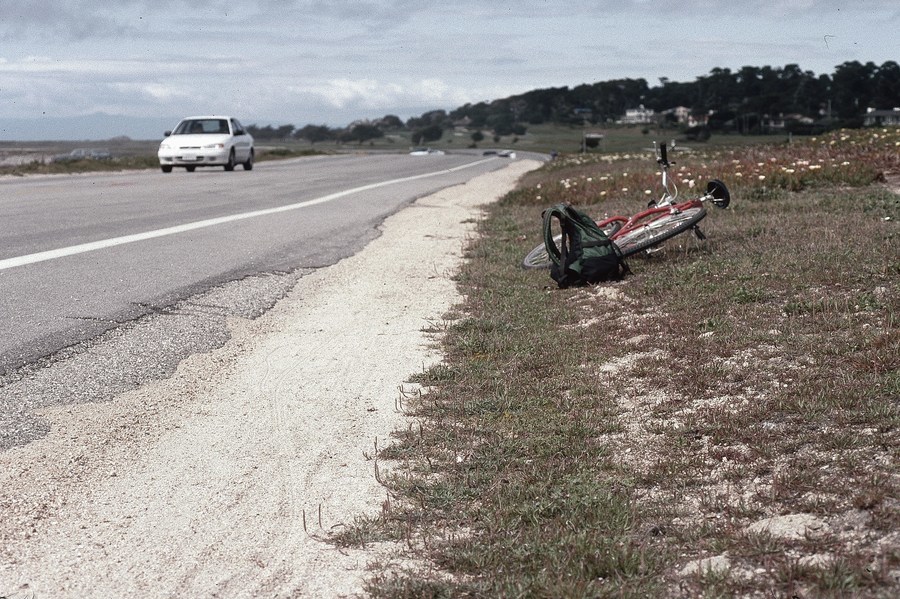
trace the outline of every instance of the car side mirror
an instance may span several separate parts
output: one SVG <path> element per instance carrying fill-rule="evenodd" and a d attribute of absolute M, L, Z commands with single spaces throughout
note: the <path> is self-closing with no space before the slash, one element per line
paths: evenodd
<path fill-rule="evenodd" d="M 164 133 L 164 137 L 167 137 L 171 135 L 172 133 L 172 131 L 165 131 Z"/>
<path fill-rule="evenodd" d="M 245 135 L 245 131 L 241 129 L 239 129 L 235 131 L 235 135 L 238 136 Z"/>

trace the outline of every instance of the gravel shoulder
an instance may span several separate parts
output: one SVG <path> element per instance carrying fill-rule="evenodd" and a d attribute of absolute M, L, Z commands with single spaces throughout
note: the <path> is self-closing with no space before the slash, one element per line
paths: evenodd
<path fill-rule="evenodd" d="M 359 594 L 372 552 L 337 549 L 323 539 L 329 531 L 361 514 L 377 512 L 387 495 L 374 476 L 373 451 L 390 443 L 391 432 L 409 424 L 396 405 L 408 377 L 440 359 L 424 330 L 459 299 L 451 277 L 480 206 L 499 197 L 539 163 L 524 160 L 420 200 L 385 221 L 382 235 L 353 257 L 301 277 L 294 288 L 266 314 L 256 319 L 229 317 L 230 340 L 221 348 L 184 359 L 172 376 L 119 395 L 110 401 L 43 408 L 38 415 L 50 425 L 48 435 L 0 454 L 0 596 L 32 593 L 37 597 L 257 597 L 337 597 Z"/>

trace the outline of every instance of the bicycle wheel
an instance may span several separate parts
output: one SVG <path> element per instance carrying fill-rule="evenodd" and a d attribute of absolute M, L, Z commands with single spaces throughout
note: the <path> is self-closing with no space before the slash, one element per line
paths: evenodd
<path fill-rule="evenodd" d="M 524 269 L 542 269 L 549 268 L 552 262 L 544 243 L 541 243 L 529 252 L 523 260 L 522 265 Z M 603 226 L 601 230 L 609 237 L 616 233 L 622 226 L 621 221 L 613 221 Z M 562 239 L 562 235 L 558 234 L 553 237 L 554 246 L 559 247 Z"/>
<path fill-rule="evenodd" d="M 551 264 L 551 260 L 544 243 L 541 243 L 529 252 L 525 257 L 522 263 L 523 268 L 530 269 L 538 269 L 549 268 Z M 558 247 L 561 242 L 562 234 L 553 237 L 554 244 Z"/>
<path fill-rule="evenodd" d="M 730 203 L 730 193 L 726 185 L 720 180 L 714 179 L 708 182 L 705 194 L 713 196 L 713 203 L 718 207 L 723 209 L 728 207 Z"/>
<path fill-rule="evenodd" d="M 691 207 L 673 214 L 666 214 L 620 236 L 613 240 L 618 247 L 623 257 L 627 257 L 657 245 L 672 237 L 690 229 L 706 216 L 706 209 L 702 205 Z"/>

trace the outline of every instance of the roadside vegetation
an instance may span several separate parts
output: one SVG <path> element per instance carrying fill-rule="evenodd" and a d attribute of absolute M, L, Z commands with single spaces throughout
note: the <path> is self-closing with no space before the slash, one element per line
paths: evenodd
<path fill-rule="evenodd" d="M 521 270 L 522 255 L 540 241 L 540 210 L 556 202 L 570 202 L 594 215 L 635 212 L 659 192 L 650 152 L 563 156 L 525 177 L 519 188 L 488 209 L 457 280 L 466 300 L 434 327 L 446 361 L 416 376 L 427 392 L 402 402 L 416 422 L 378 453 L 375 470 L 388 496 L 380 516 L 361 519 L 334 538 L 341 545 L 362 545 L 381 540 L 398 541 L 404 550 L 375 569 L 367 590 L 375 597 L 732 597 L 893 597 L 900 593 L 900 512 L 897 461 L 900 444 L 900 199 L 895 178 L 900 172 L 900 130 L 837 131 L 798 143 L 675 154 L 677 182 L 683 195 L 715 176 L 730 185 L 733 199 L 729 210 L 713 212 L 702 224 L 706 242 L 684 234 L 648 257 L 630 259 L 632 274 L 620 283 L 557 291 L 547 272 Z"/>
<path fill-rule="evenodd" d="M 156 155 L 158 141 L 129 141 L 120 147 L 114 146 L 103 152 L 110 152 L 111 156 L 101 159 L 90 158 L 58 160 L 52 157 L 74 148 L 73 142 L 22 142 L 0 143 L 0 159 L 7 155 L 17 157 L 16 162 L 5 164 L 0 160 L 0 175 L 20 176 L 42 174 L 70 174 L 92 172 L 108 172 L 151 169 L 159 171 L 159 161 Z M 319 149 L 275 146 L 257 146 L 255 162 L 260 162 L 324 154 Z"/>
<path fill-rule="evenodd" d="M 159 169 L 159 162 L 154 155 L 137 155 L 135 156 L 126 156 L 103 160 L 83 159 L 60 162 L 45 162 L 38 160 L 0 167 L 0 175 L 22 176 L 40 174 L 72 174 L 76 173 L 151 169 Z"/>

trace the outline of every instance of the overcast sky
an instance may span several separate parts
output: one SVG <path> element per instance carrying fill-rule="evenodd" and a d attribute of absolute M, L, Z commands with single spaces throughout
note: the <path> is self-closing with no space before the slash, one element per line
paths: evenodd
<path fill-rule="evenodd" d="M 537 88 L 579 85 L 617 78 L 644 78 L 653 86 L 663 77 L 689 82 L 717 67 L 800 65 L 803 70 L 831 74 L 844 61 L 900 62 L 900 4 L 895 0 L 779 0 L 774 2 L 702 0 L 621 0 L 585 2 L 578 0 L 367 0 L 354 2 L 337 0 L 194 0 L 187 2 L 168 0 L 0 0 L 0 122 L 24 118 L 48 119 L 98 113 L 164 119 L 203 113 L 233 114 L 245 123 L 343 126 L 356 119 L 395 114 L 404 119 L 435 108 L 451 109 L 463 104 L 499 98 Z"/>

